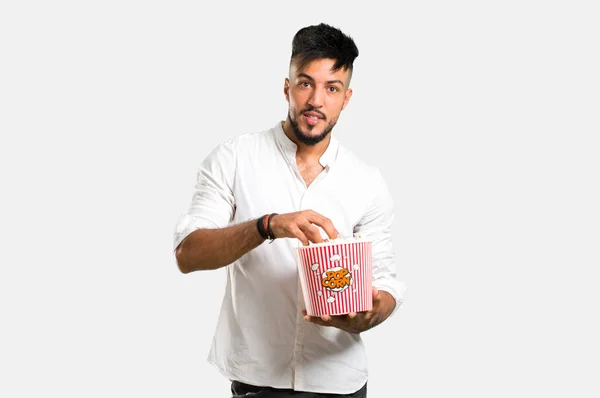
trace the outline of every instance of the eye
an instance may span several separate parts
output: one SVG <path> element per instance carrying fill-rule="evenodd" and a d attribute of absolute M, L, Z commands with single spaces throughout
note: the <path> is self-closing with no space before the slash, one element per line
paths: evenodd
<path fill-rule="evenodd" d="M 302 87 L 306 88 L 310 87 L 310 83 L 306 81 L 302 81 L 298 84 Z"/>
<path fill-rule="evenodd" d="M 337 87 L 333 86 L 329 86 L 328 89 L 328 91 L 332 93 L 337 92 L 340 90 Z"/>

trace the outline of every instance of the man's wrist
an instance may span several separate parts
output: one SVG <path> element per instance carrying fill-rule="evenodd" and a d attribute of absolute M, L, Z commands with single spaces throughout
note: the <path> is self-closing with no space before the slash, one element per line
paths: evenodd
<path fill-rule="evenodd" d="M 270 239 L 272 242 L 275 238 L 271 228 L 271 218 L 279 213 L 270 213 L 272 214 L 267 214 L 257 219 L 257 223 L 256 225 L 259 233 L 262 238 L 266 240 Z"/>

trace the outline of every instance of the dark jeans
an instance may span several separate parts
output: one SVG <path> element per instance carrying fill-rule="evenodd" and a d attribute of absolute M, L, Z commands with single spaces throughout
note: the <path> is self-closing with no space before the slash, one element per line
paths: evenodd
<path fill-rule="evenodd" d="M 309 392 L 295 391 L 291 389 L 278 389 L 270 387 L 260 387 L 247 384 L 236 381 L 232 381 L 231 388 L 232 394 L 232 398 L 284 398 L 288 397 L 301 398 L 367 398 L 367 384 L 357 391 L 348 395 L 340 394 L 311 393 Z"/>

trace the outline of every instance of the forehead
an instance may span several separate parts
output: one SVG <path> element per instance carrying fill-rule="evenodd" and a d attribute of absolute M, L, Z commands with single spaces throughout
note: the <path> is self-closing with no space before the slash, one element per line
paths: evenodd
<path fill-rule="evenodd" d="M 336 61 L 333 59 L 324 58 L 322 59 L 317 59 L 309 62 L 300 68 L 297 61 L 292 61 L 290 65 L 290 77 L 295 78 L 302 74 L 308 75 L 314 79 L 319 80 L 323 79 L 326 80 L 339 79 L 345 81 L 348 79 L 350 73 L 349 69 L 341 68 L 335 71 L 332 69 Z"/>

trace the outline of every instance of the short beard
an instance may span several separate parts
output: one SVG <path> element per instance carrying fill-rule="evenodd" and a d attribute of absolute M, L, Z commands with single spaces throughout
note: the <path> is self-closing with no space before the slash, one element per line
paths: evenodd
<path fill-rule="evenodd" d="M 288 117 L 290 121 L 291 126 L 295 136 L 299 141 L 306 145 L 311 146 L 315 145 L 325 139 L 329 134 L 332 130 L 336 123 L 335 121 L 327 126 L 327 128 L 320 135 L 314 136 L 309 136 L 304 134 L 300 129 L 296 120 L 292 118 L 290 111 L 288 109 Z"/>

